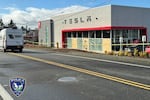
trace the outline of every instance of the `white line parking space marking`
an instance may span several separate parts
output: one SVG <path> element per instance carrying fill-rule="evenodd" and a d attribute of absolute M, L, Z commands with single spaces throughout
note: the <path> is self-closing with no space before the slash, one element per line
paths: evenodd
<path fill-rule="evenodd" d="M 1 96 L 3 100 L 14 100 L 11 96 L 4 88 L 0 83 L 0 96 Z"/>
<path fill-rule="evenodd" d="M 143 68 L 147 68 L 150 69 L 150 66 L 141 65 L 137 64 L 128 63 L 115 61 L 107 60 L 94 58 L 85 57 L 72 55 L 61 54 L 57 54 L 55 53 L 54 55 L 64 56 L 69 57 L 79 58 L 91 60 L 99 61 L 112 63 L 125 65 L 137 67 Z"/>

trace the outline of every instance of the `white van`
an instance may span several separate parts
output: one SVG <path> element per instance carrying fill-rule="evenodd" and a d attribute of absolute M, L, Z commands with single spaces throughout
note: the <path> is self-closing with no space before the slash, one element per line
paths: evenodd
<path fill-rule="evenodd" d="M 6 50 L 12 50 L 10 51 L 19 50 L 19 52 L 22 52 L 24 43 L 23 34 L 22 30 L 21 29 L 17 29 L 7 28 L 6 29 L 2 29 L 0 32 L 0 49 L 4 51 L 2 52 L 6 52 Z"/>

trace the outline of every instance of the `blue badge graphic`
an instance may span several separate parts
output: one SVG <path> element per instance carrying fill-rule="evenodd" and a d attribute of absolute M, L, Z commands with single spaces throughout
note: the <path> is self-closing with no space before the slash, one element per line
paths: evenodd
<path fill-rule="evenodd" d="M 21 95 L 23 92 L 25 88 L 25 80 L 21 78 L 14 78 L 10 80 L 10 87 L 12 91 L 17 97 Z"/>

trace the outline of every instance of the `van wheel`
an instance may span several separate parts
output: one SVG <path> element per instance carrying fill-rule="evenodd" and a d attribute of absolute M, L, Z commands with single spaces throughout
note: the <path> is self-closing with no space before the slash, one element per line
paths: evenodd
<path fill-rule="evenodd" d="M 14 49 L 11 49 L 12 52 L 14 52 Z"/>
<path fill-rule="evenodd" d="M 18 51 L 22 53 L 23 50 L 22 49 L 18 49 L 20 50 Z"/>

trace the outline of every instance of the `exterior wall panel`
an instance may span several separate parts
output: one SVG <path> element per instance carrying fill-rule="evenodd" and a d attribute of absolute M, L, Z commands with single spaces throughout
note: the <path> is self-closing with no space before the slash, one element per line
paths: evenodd
<path fill-rule="evenodd" d="M 83 50 L 82 49 L 82 38 L 78 38 L 77 41 L 77 49 Z"/>
<path fill-rule="evenodd" d="M 72 38 L 72 49 L 77 49 L 77 38 Z"/>
<path fill-rule="evenodd" d="M 89 39 L 87 38 L 83 38 L 82 41 L 82 47 L 83 45 L 82 49 L 84 50 L 87 50 L 88 52 L 89 48 Z"/>
<path fill-rule="evenodd" d="M 72 47 L 72 39 L 71 38 L 67 38 L 67 48 L 71 49 Z"/>
<path fill-rule="evenodd" d="M 92 51 L 101 52 L 102 50 L 102 39 L 100 38 L 90 38 L 89 41 L 89 50 Z"/>
<path fill-rule="evenodd" d="M 150 43 L 150 23 L 149 19 L 150 15 L 150 8 L 146 8 L 134 7 L 122 6 L 118 6 L 112 5 L 111 16 L 112 16 L 111 21 L 112 19 L 111 23 L 112 21 L 112 26 L 125 26 L 132 27 L 136 26 L 141 27 L 146 27 L 147 29 L 148 40 Z"/>
<path fill-rule="evenodd" d="M 108 51 L 106 52 L 112 51 L 111 46 L 111 39 L 109 38 L 110 39 L 106 38 L 102 40 L 102 42 L 103 52 Z"/>
<path fill-rule="evenodd" d="M 57 41 L 62 47 L 62 30 L 70 29 L 83 28 L 93 28 L 97 27 L 110 26 L 111 24 L 111 6 L 109 5 L 105 6 L 89 9 L 81 12 L 80 12 L 72 14 L 62 15 L 53 17 L 52 19 L 54 20 L 54 43 L 55 45 Z M 72 20 L 72 23 L 70 23 L 70 20 Z M 89 17 L 90 15 L 90 19 Z"/>
<path fill-rule="evenodd" d="M 39 31 L 39 37 L 38 35 L 39 39 L 39 44 L 42 45 L 49 46 L 47 47 L 51 46 L 51 41 L 50 43 L 51 39 L 51 35 L 50 37 L 51 31 L 50 24 L 50 20 L 45 20 L 47 21 L 42 21 L 41 24 Z"/>

